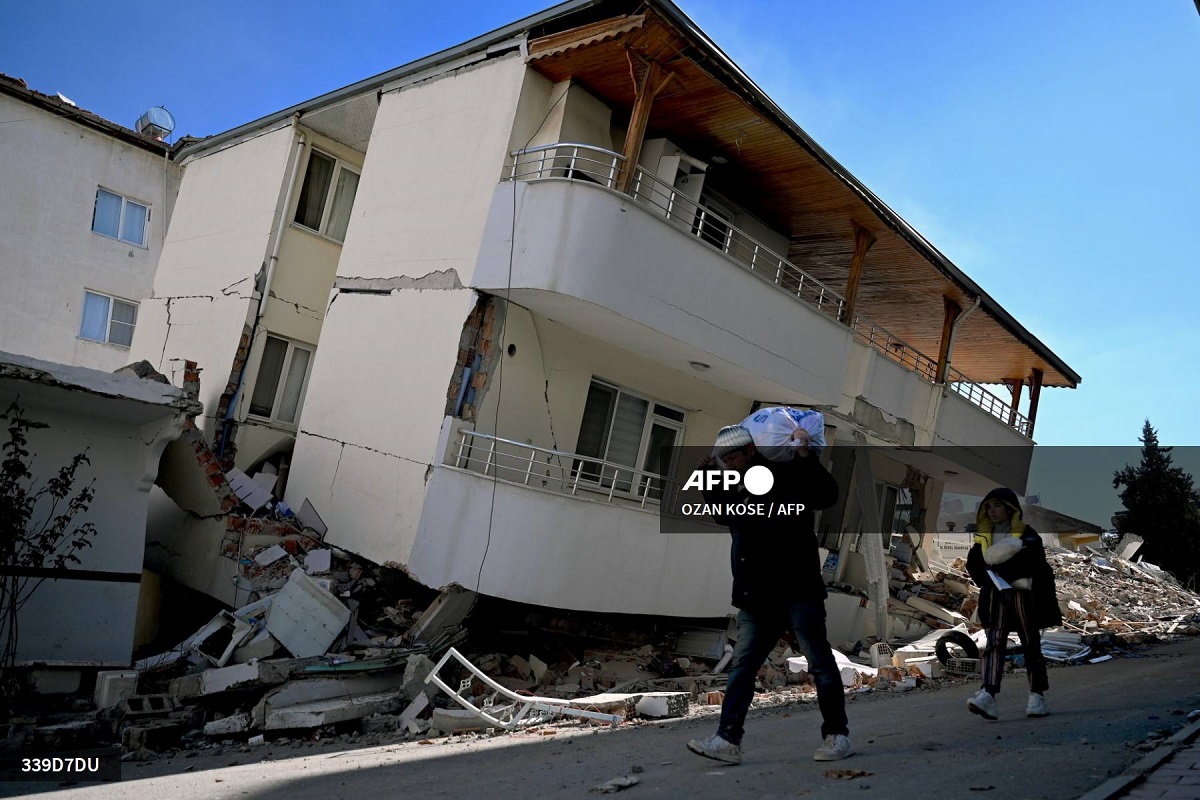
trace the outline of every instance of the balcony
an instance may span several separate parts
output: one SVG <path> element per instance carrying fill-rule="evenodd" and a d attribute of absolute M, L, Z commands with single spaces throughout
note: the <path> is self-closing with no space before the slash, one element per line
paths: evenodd
<path fill-rule="evenodd" d="M 637 165 L 628 192 L 619 192 L 619 178 L 625 168 L 623 155 L 585 144 L 561 143 L 513 151 L 504 182 L 585 184 L 621 198 L 629 198 L 651 215 L 666 222 L 714 254 L 754 276 L 779 294 L 820 314 L 856 339 L 933 385 L 937 380 L 938 362 L 859 313 L 846 320 L 846 298 L 757 240 Z M 948 369 L 947 388 L 1028 439 L 1030 422 L 1009 404 L 956 369 Z M 845 355 L 845 347 L 828 328 L 792 322 L 803 329 L 792 333 L 778 327 L 755 340 L 745 330 L 737 333 L 751 341 L 765 341 L 782 336 L 811 343 L 805 355 L 819 360 L 818 352 Z M 559 258 L 568 246 L 573 253 L 595 254 L 604 247 L 599 241 L 584 238 L 559 242 L 550 259 Z M 517 287 L 508 249 L 492 254 L 509 267 L 506 283 L 498 275 L 492 274 L 493 289 Z M 819 365 L 815 375 L 840 386 L 840 381 L 828 364 Z M 562 210 L 550 206 L 579 205 L 564 195 L 541 207 L 551 214 Z M 604 215 L 595 208 L 569 219 L 599 219 Z M 689 274 L 676 276 L 681 282 L 704 281 L 695 269 Z M 806 392 L 817 401 L 823 401 L 822 390 L 814 386 Z M 806 388 L 802 375 L 794 382 L 786 388 Z M 628 236 L 620 240 L 637 248 L 638 237 Z M 770 370 L 770 363 L 755 370 L 761 375 Z M 654 263 L 654 257 L 642 248 L 647 263 Z M 558 288 L 564 280 L 546 281 Z M 714 318 L 698 309 L 696 316 Z M 544 311 L 564 313 L 562 307 Z M 684 341 L 712 341 L 693 337 Z M 598 272 L 613 277 L 611 269 Z M 754 361 L 739 360 L 734 363 L 748 364 Z M 503 244 L 511 246 L 511 234 Z"/>
<path fill-rule="evenodd" d="M 457 419 L 445 418 L 440 461 L 429 478 L 415 545 L 406 565 L 416 579 L 435 587 L 453 582 L 514 601 L 567 609 L 689 617 L 719 617 L 729 613 L 729 539 L 723 528 L 713 528 L 713 534 L 660 534 L 658 500 L 662 493 L 662 479 L 655 474 L 569 452 L 549 450 L 474 431 Z"/>

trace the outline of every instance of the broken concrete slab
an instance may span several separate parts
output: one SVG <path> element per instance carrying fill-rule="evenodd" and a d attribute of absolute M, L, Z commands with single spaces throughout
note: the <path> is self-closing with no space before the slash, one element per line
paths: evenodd
<path fill-rule="evenodd" d="M 293 571 L 286 584 L 274 597 L 267 615 L 266 626 L 271 635 L 296 657 L 323 655 L 351 619 L 351 611 L 328 591 L 321 587 L 301 569 Z"/>
<path fill-rule="evenodd" d="M 533 680 L 540 685 L 544 679 L 549 666 L 536 656 L 531 654 L 528 660 L 533 676 Z"/>
<path fill-rule="evenodd" d="M 445 733 L 471 732 L 482 731 L 489 725 L 476 714 L 466 709 L 448 709 L 434 708 L 430 723 L 431 727 Z"/>
<path fill-rule="evenodd" d="M 512 656 L 509 660 L 509 665 L 516 673 L 519 678 L 524 679 L 528 679 L 532 677 L 532 670 L 530 662 L 520 656 Z"/>
<path fill-rule="evenodd" d="M 201 674 L 201 685 L 200 694 L 205 695 L 210 695 L 235 689 L 260 685 L 260 672 L 258 664 L 241 664 L 217 669 L 207 670 Z"/>
<path fill-rule="evenodd" d="M 929 615 L 946 621 L 953 625 L 966 624 L 969 620 L 961 614 L 916 596 L 910 596 L 905 599 L 906 604 Z"/>
<path fill-rule="evenodd" d="M 250 724 L 250 714 L 242 713 L 210 721 L 206 723 L 203 730 L 206 736 L 220 736 L 249 731 Z"/>
<path fill-rule="evenodd" d="M 265 660 L 274 656 L 280 649 L 279 643 L 270 635 L 269 631 L 264 628 L 233 651 L 230 661 L 236 664 L 241 664 L 256 660 Z"/>
<path fill-rule="evenodd" d="M 332 565 L 332 551 L 328 549 L 310 550 L 306 555 L 304 561 L 304 568 L 306 572 L 311 575 L 329 572 Z"/>
<path fill-rule="evenodd" d="M 400 721 L 402 725 L 407 725 L 417 718 L 429 705 L 429 698 L 424 692 L 420 692 L 416 697 L 404 710 L 400 716 Z"/>
<path fill-rule="evenodd" d="M 332 699 L 338 699 L 356 702 L 358 697 L 386 693 L 402 693 L 399 676 L 394 673 L 358 675 L 345 678 L 309 678 L 293 680 L 267 693 L 251 711 L 251 725 L 255 728 L 262 728 L 271 714 L 293 707 L 308 706 Z"/>
<path fill-rule="evenodd" d="M 259 566 L 267 566 L 283 558 L 287 557 L 288 553 L 282 546 L 276 544 L 258 553 L 253 559 Z"/>
<path fill-rule="evenodd" d="M 627 720 L 639 717 L 656 719 L 685 716 L 690 705 L 690 695 L 685 692 L 655 692 L 627 693 L 609 692 L 603 694 L 569 700 L 570 707 L 591 709 L 599 712 L 621 716 Z"/>
<path fill-rule="evenodd" d="M 407 698 L 414 700 L 423 693 L 426 685 L 426 678 L 434 669 L 436 665 L 426 656 L 418 653 L 410 656 L 406 662 L 403 677 L 403 688 Z"/>
<path fill-rule="evenodd" d="M 440 633 L 461 623 L 474 605 L 476 593 L 455 584 L 442 590 L 441 594 L 419 616 L 405 635 L 408 641 L 430 641 Z"/>
<path fill-rule="evenodd" d="M 686 716 L 690 705 L 690 694 L 683 692 L 647 692 L 642 695 L 635 705 L 636 715 L 643 718 L 656 719 L 674 718 Z"/>
<path fill-rule="evenodd" d="M 403 693 L 399 690 L 372 694 L 339 697 L 266 709 L 262 728 L 269 730 L 280 730 L 300 728 L 314 728 L 362 718 L 377 714 L 389 714 L 399 709 L 403 703 Z"/>
<path fill-rule="evenodd" d="M 874 677 L 878 674 L 878 669 L 853 662 L 844 654 L 834 648 L 833 652 L 841 677 L 843 686 L 853 686 L 857 683 Z M 800 656 L 787 659 L 788 669 L 793 672 L 808 672 L 808 662 L 806 657 Z"/>
<path fill-rule="evenodd" d="M 261 661 L 207 670 L 182 676 L 171 681 L 168 685 L 168 693 L 179 701 L 237 690 L 276 686 L 284 683 L 308 662 L 301 660 L 285 660 Z"/>

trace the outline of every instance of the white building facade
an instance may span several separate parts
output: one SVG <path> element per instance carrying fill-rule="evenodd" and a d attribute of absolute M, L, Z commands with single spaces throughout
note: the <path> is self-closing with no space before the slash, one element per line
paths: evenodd
<path fill-rule="evenodd" d="M 660 463 L 661 445 L 710 447 L 717 431 L 766 403 L 821 408 L 831 442 L 870 449 L 831 465 L 845 496 L 820 522 L 827 550 L 851 549 L 844 534 L 924 525 L 920 509 L 937 509 L 944 487 L 1006 483 L 1023 491 L 1041 387 L 1077 385 L 1080 377 L 802 132 L 671 3 L 657 0 L 640 9 L 622 2 L 570 2 L 460 46 L 199 143 L 180 153 L 185 172 L 151 307 L 144 308 L 133 351 L 168 372 L 171 358 L 201 362 L 206 434 L 231 465 L 286 469 L 286 501 L 295 509 L 308 499 L 329 527 L 328 541 L 377 561 L 398 563 L 432 588 L 454 583 L 494 596 L 558 608 L 689 617 L 723 616 L 728 610 L 728 536 L 659 534 L 658 506 L 671 465 Z M 875 573 L 846 552 L 832 578 Z M 873 565 L 883 554 L 855 553 Z"/>
<path fill-rule="evenodd" d="M 141 301 L 149 298 L 180 175 L 170 158 L 168 145 L 83 111 L 67 101 L 28 89 L 22 81 L 0 75 L 0 120 L 4 120 L 4 135 L 0 137 L 0 185 L 5 186 L 0 224 L 0 260 L 5 276 L 0 294 L 5 313 L 0 323 L 0 350 L 66 364 L 110 371 L 131 362 L 129 350 L 138 324 Z"/>

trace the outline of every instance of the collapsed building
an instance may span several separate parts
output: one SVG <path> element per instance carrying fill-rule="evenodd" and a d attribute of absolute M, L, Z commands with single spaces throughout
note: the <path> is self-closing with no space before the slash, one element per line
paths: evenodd
<path fill-rule="evenodd" d="M 1042 388 L 1078 386 L 1079 376 L 981 288 L 804 133 L 673 4 L 589 0 L 562 4 L 461 45 L 177 149 L 183 178 L 151 298 L 142 304 L 132 351 L 177 381 L 185 360 L 199 363 L 202 414 L 194 429 L 222 471 L 261 477 L 285 507 L 319 520 L 332 543 L 377 563 L 396 563 L 427 588 L 459 584 L 488 596 L 549 608 L 716 619 L 728 613 L 726 543 L 723 537 L 659 535 L 658 509 L 679 463 L 664 463 L 663 447 L 710 446 L 718 429 L 767 403 L 819 409 L 826 415 L 830 463 L 844 498 L 820 520 L 830 582 L 868 591 L 871 607 L 861 621 L 858 594 L 830 599 L 841 640 L 888 634 L 886 561 L 893 533 L 930 529 L 942 492 L 1025 485 Z M 156 570 L 236 607 L 245 597 L 229 579 L 230 567 L 271 525 L 255 522 L 231 530 L 220 498 L 198 495 L 165 469 L 152 511 L 147 543 Z"/>

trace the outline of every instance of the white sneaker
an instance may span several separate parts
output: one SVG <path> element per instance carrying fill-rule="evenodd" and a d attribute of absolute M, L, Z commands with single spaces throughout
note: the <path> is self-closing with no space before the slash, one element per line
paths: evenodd
<path fill-rule="evenodd" d="M 985 690 L 980 690 L 978 693 L 967 701 L 967 706 L 970 711 L 983 717 L 984 719 L 994 721 L 998 719 L 998 713 L 997 704 L 994 696 Z"/>
<path fill-rule="evenodd" d="M 688 749 L 692 752 L 702 756 L 729 764 L 736 765 L 740 764 L 742 760 L 741 747 L 730 742 L 715 734 L 705 739 L 699 740 L 690 740 L 687 744 Z"/>
<path fill-rule="evenodd" d="M 1046 701 L 1043 695 L 1038 693 L 1030 693 L 1026 711 L 1026 717 L 1043 717 L 1047 715 L 1048 711 Z"/>
<path fill-rule="evenodd" d="M 826 736 L 821 747 L 817 749 L 813 757 L 815 761 L 837 761 L 851 756 L 855 752 L 848 736 L 841 734 Z"/>

